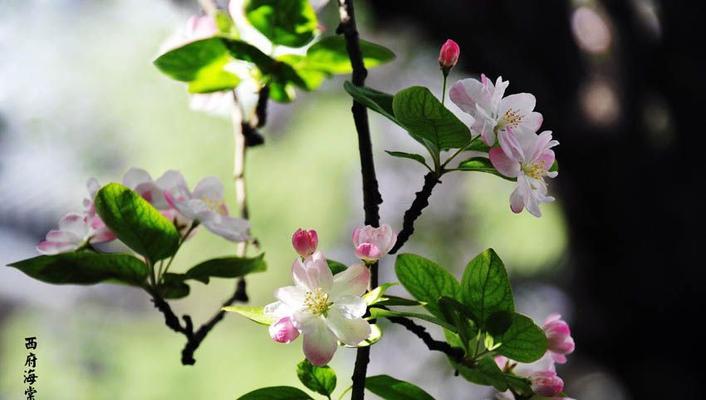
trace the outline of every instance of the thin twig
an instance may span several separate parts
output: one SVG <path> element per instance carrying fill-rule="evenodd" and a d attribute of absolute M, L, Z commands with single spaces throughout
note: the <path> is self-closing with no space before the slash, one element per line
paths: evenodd
<path fill-rule="evenodd" d="M 446 342 L 436 340 L 426 331 L 425 327 L 417 324 L 408 318 L 400 317 L 387 317 L 387 319 L 394 323 L 404 326 L 408 330 L 420 338 L 427 346 L 429 350 L 442 352 L 458 363 L 463 363 L 465 354 L 462 348 L 453 347 Z"/>
<path fill-rule="evenodd" d="M 398 234 L 396 243 L 389 253 L 394 255 L 402 247 L 413 233 L 414 231 L 414 224 L 416 220 L 422 213 L 423 209 L 427 207 L 429 199 L 435 186 L 441 183 L 438 176 L 435 172 L 429 172 L 424 177 L 424 184 L 422 188 L 419 192 L 416 192 L 415 198 L 409 209 L 405 212 L 403 222 L 403 228 Z"/>
<path fill-rule="evenodd" d="M 354 100 L 351 109 L 357 133 L 362 178 L 363 196 L 363 204 L 366 225 L 379 226 L 379 206 L 382 202 L 375 171 L 367 112 L 367 108 Z M 367 71 L 364 65 L 355 18 L 353 0 L 339 0 L 339 11 L 340 23 L 336 32 L 345 36 L 346 46 L 352 68 L 352 83 L 357 86 L 363 86 L 367 75 Z M 370 346 L 358 348 L 352 378 L 352 387 L 351 400 L 362 400 L 364 396 L 365 380 L 367 372 L 367 366 L 370 360 Z M 378 286 L 378 264 L 376 263 L 370 266 L 371 272 L 371 289 Z"/>

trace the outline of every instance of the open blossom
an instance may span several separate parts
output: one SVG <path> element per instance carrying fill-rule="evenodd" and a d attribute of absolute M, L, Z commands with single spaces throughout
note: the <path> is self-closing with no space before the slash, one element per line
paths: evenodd
<path fill-rule="evenodd" d="M 295 285 L 278 289 L 275 294 L 278 301 L 265 306 L 265 313 L 275 318 L 276 322 L 270 328 L 270 335 L 276 342 L 287 343 L 297 338 L 300 333 L 303 337 L 303 349 L 306 357 L 313 365 L 325 365 L 331 360 L 337 348 L 339 341 L 347 345 L 355 346 L 370 336 L 371 329 L 369 323 L 362 318 L 366 310 L 366 304 L 361 296 L 368 288 L 370 273 L 367 267 L 361 264 L 356 264 L 333 276 L 322 253 L 318 251 L 305 259 L 297 258 L 292 267 L 292 275 Z"/>
<path fill-rule="evenodd" d="M 376 228 L 370 225 L 355 228 L 353 232 L 352 239 L 355 250 L 356 256 L 369 264 L 378 260 L 388 253 L 396 243 L 397 235 L 388 224 L 384 224 Z"/>
<path fill-rule="evenodd" d="M 457 64 L 459 58 L 460 52 L 460 46 L 454 41 L 449 39 L 441 46 L 440 53 L 438 59 L 439 64 L 445 74 Z"/>
<path fill-rule="evenodd" d="M 39 253 L 47 255 L 51 255 L 74 251 L 89 243 L 100 243 L 109 241 L 115 238 L 111 232 L 106 230 L 100 232 L 92 227 L 87 214 L 69 213 L 60 219 L 58 225 L 58 229 L 50 230 L 47 234 L 45 240 L 39 243 L 36 248 Z"/>
<path fill-rule="evenodd" d="M 575 344 L 571 334 L 570 328 L 567 322 L 561 319 L 561 315 L 557 314 L 552 314 L 544 322 L 543 328 L 548 340 L 548 350 L 550 351 L 555 362 L 562 364 L 566 363 L 567 360 L 566 355 L 571 354 L 575 348 Z"/>
<path fill-rule="evenodd" d="M 295 250 L 299 255 L 303 257 L 307 257 L 311 255 L 316 251 L 318 244 L 318 236 L 316 230 L 307 230 L 297 229 L 297 231 L 293 234 L 292 239 L 292 244 Z"/>
<path fill-rule="evenodd" d="M 523 130 L 519 130 L 511 132 L 507 132 L 499 137 L 500 147 L 492 148 L 489 152 L 489 158 L 494 167 L 503 175 L 508 177 L 517 178 L 517 185 L 510 197 L 511 210 L 517 214 L 525 208 L 533 215 L 537 217 L 541 216 L 539 204 L 554 201 L 553 197 L 547 195 L 547 186 L 544 180 L 544 176 L 552 178 L 557 177 L 557 172 L 549 172 L 555 158 L 554 151 L 550 149 L 559 144 L 557 140 L 552 140 L 551 131 L 545 131 L 538 135 L 532 132 Z"/>
<path fill-rule="evenodd" d="M 198 222 L 212 232 L 231 241 L 241 242 L 249 239 L 249 224 L 247 220 L 228 216 L 228 210 L 223 199 L 224 189 L 220 181 L 214 177 L 206 177 L 197 184 L 193 192 L 190 191 L 183 176 L 178 171 L 168 171 L 163 177 L 162 183 L 167 189 L 163 192 L 167 203 L 176 209 L 184 217 L 190 220 Z"/>
<path fill-rule="evenodd" d="M 496 137 L 502 132 L 524 129 L 536 132 L 542 124 L 543 118 L 541 114 L 533 111 L 535 106 L 536 100 L 532 94 L 526 93 L 514 94 L 504 97 L 505 91 L 509 85 L 509 81 L 503 81 L 502 77 L 498 77 L 494 85 L 485 75 L 481 75 L 481 81 L 471 78 L 458 81 L 451 88 L 449 94 L 450 99 L 463 111 L 471 115 L 475 119 L 470 128 L 482 137 L 483 141 L 489 146 L 495 145 Z"/>

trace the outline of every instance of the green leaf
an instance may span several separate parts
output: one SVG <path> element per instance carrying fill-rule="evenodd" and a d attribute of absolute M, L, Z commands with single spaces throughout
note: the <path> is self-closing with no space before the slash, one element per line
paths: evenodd
<path fill-rule="evenodd" d="M 235 306 L 224 307 L 223 310 L 229 312 L 234 312 L 243 316 L 251 320 L 252 321 L 262 325 L 270 325 L 276 322 L 274 318 L 264 313 L 264 307 L 250 306 L 243 306 L 239 305 Z"/>
<path fill-rule="evenodd" d="M 285 63 L 291 66 L 304 84 L 303 89 L 309 91 L 317 89 L 330 75 L 330 74 L 319 69 L 313 67 L 308 64 L 304 56 L 292 54 L 287 54 L 279 57 L 277 60 Z"/>
<path fill-rule="evenodd" d="M 188 87 L 189 93 L 209 93 L 219 91 L 232 89 L 238 86 L 240 79 L 235 75 L 224 70 L 225 64 L 230 61 L 230 57 L 225 57 L 222 63 L 214 63 L 205 67 L 199 71 L 195 79 L 189 82 Z"/>
<path fill-rule="evenodd" d="M 466 308 L 466 306 L 454 299 L 444 296 L 439 299 L 438 304 L 440 310 L 444 316 L 444 319 L 454 325 L 455 327 L 462 345 L 467 353 L 469 349 L 468 345 L 471 339 L 475 338 L 478 333 L 478 328 L 474 322 L 474 318 Z"/>
<path fill-rule="evenodd" d="M 422 155 L 397 151 L 385 151 L 385 152 L 394 157 L 414 160 L 420 163 L 426 167 L 426 168 L 431 170 L 431 169 L 427 164 L 425 159 Z"/>
<path fill-rule="evenodd" d="M 234 58 L 255 64 L 264 74 L 270 74 L 276 61 L 264 53 L 256 47 L 244 41 L 230 38 L 221 38 L 219 39 L 227 52 Z"/>
<path fill-rule="evenodd" d="M 486 144 L 478 137 L 477 137 L 472 140 L 472 141 L 467 149 L 467 151 L 472 151 L 483 152 L 487 153 L 490 149 L 490 147 Z"/>
<path fill-rule="evenodd" d="M 344 36 L 329 36 L 318 41 L 308 49 L 305 60 L 308 67 L 317 69 L 332 74 L 344 74 L 351 73 L 352 69 L 348 53 L 346 47 L 346 42 Z M 395 59 L 395 54 L 390 50 L 380 45 L 360 39 L 359 42 L 364 64 L 367 69 L 373 68 L 391 61 Z"/>
<path fill-rule="evenodd" d="M 305 359 L 297 365 L 297 375 L 300 381 L 309 389 L 327 397 L 331 395 L 336 388 L 337 378 L 334 370 L 328 366 L 318 367 L 320 366 L 315 366 Z"/>
<path fill-rule="evenodd" d="M 250 392 L 238 398 L 238 400 L 313 400 L 309 395 L 301 390 L 294 387 L 284 386 L 274 386 L 258 389 Z"/>
<path fill-rule="evenodd" d="M 439 310 L 437 302 L 443 296 L 459 299 L 461 289 L 459 284 L 455 277 L 446 270 L 432 261 L 420 256 L 412 254 L 402 254 L 397 257 L 395 265 L 395 271 L 400 282 L 415 299 L 426 303 L 425 308 L 434 315 L 443 319 L 443 315 Z"/>
<path fill-rule="evenodd" d="M 487 249 L 469 262 L 464 272 L 461 283 L 463 301 L 477 317 L 479 325 L 484 329 L 490 315 L 500 311 L 514 312 L 514 303 L 510 283 L 504 265 L 493 249 Z"/>
<path fill-rule="evenodd" d="M 326 259 L 327 264 L 333 275 L 335 275 L 346 270 L 347 270 L 348 267 L 344 264 L 340 262 L 334 260 L 328 259 Z"/>
<path fill-rule="evenodd" d="M 288 103 L 294 100 L 296 96 L 295 90 L 293 85 L 289 84 L 284 84 L 280 82 L 271 82 L 269 95 L 271 100 L 281 103 Z"/>
<path fill-rule="evenodd" d="M 422 389 L 411 383 L 397 379 L 387 375 L 379 375 L 375 376 L 366 377 L 365 384 L 366 389 L 386 400 L 434 400 L 434 398 Z"/>
<path fill-rule="evenodd" d="M 506 177 L 496 170 L 492 164 L 489 159 L 482 157 L 473 157 L 459 163 L 457 169 L 461 171 L 478 172 L 488 173 L 502 178 L 511 181 L 516 181 L 516 178 Z"/>
<path fill-rule="evenodd" d="M 368 306 L 381 302 L 385 299 L 384 295 L 387 290 L 391 287 L 398 284 L 389 282 L 388 283 L 384 283 L 380 285 L 374 289 L 364 294 L 362 297 Z"/>
<path fill-rule="evenodd" d="M 527 398 L 531 398 L 534 393 L 531 387 L 531 383 L 529 379 L 511 374 L 505 373 L 505 379 L 509 387 L 513 389 L 513 391 Z M 563 395 L 561 397 L 569 397 Z"/>
<path fill-rule="evenodd" d="M 228 257 L 216 258 L 205 261 L 193 267 L 187 271 L 185 275 L 187 279 L 192 279 L 197 280 L 208 285 L 210 277 L 223 278 L 232 278 L 241 277 L 251 273 L 265 271 L 267 266 L 264 260 L 264 253 L 254 258 L 234 257 Z"/>
<path fill-rule="evenodd" d="M 559 168 L 557 159 L 556 161 L 555 159 L 553 163 L 551 166 L 548 171 L 551 172 L 558 172 Z"/>
<path fill-rule="evenodd" d="M 148 202 L 138 194 L 121 184 L 111 183 L 99 190 L 95 198 L 95 204 L 98 214 L 112 232 L 124 243 L 138 253 L 146 257 L 153 262 L 170 257 L 177 251 L 180 239 L 180 235 L 173 223 L 166 218 Z"/>
<path fill-rule="evenodd" d="M 505 333 L 496 340 L 502 344 L 497 350 L 498 353 L 518 362 L 528 363 L 533 362 L 541 358 L 547 350 L 547 339 L 542 329 L 533 322 L 530 318 L 520 314 L 514 314 L 512 323 Z"/>
<path fill-rule="evenodd" d="M 361 87 L 353 85 L 351 82 L 347 81 L 344 84 L 344 89 L 358 102 L 364 105 L 370 109 L 379 113 L 386 117 L 395 123 L 401 126 L 400 122 L 396 119 L 393 109 L 393 96 L 389 94 L 366 87 Z"/>
<path fill-rule="evenodd" d="M 290 47 L 302 47 L 311 41 L 314 37 L 318 23 L 315 12 L 308 0 L 248 0 L 245 5 L 245 15 L 250 23 L 273 43 Z"/>
<path fill-rule="evenodd" d="M 434 154 L 441 150 L 465 147 L 472 139 L 469 128 L 441 103 L 431 92 L 427 87 L 414 86 L 398 92 L 393 99 L 394 116 L 409 133 L 413 138 L 429 149 Z"/>
<path fill-rule="evenodd" d="M 395 317 L 404 317 L 421 319 L 435 324 L 440 326 L 453 332 L 456 332 L 456 327 L 445 321 L 440 318 L 425 314 L 401 311 L 394 310 L 390 310 L 378 308 L 369 308 L 370 315 L 370 319 L 386 318 Z"/>
<path fill-rule="evenodd" d="M 124 254 L 105 254 L 86 251 L 82 251 L 51 255 L 44 255 L 16 262 L 8 265 L 20 270 L 29 276 L 40 281 L 53 284 L 93 284 L 105 281 L 114 280 L 136 286 L 142 286 L 149 273 L 148 267 L 140 260 L 133 256 Z"/>
<path fill-rule="evenodd" d="M 211 65 L 215 64 L 223 66 L 228 58 L 227 50 L 219 38 L 215 37 L 194 41 L 178 48 L 168 51 L 157 58 L 154 62 L 155 66 L 165 74 L 179 81 L 189 82 L 195 80 L 203 69 Z"/>
<path fill-rule="evenodd" d="M 489 316 L 486 322 L 486 328 L 489 333 L 494 336 L 498 336 L 503 334 L 508 330 L 512 323 L 514 318 L 514 313 L 506 311 L 499 311 L 494 313 Z"/>
<path fill-rule="evenodd" d="M 452 365 L 456 368 L 463 377 L 471 382 L 482 385 L 492 386 L 497 390 L 502 392 L 508 389 L 508 384 L 506 380 L 505 375 L 495 362 L 493 357 L 488 356 L 480 359 L 476 364 L 474 368 L 451 361 Z"/>
<path fill-rule="evenodd" d="M 187 278 L 184 274 L 170 273 L 166 273 L 163 277 L 163 282 L 160 286 L 162 296 L 166 299 L 177 299 L 187 297 L 190 292 L 190 286 L 183 281 Z"/>
<path fill-rule="evenodd" d="M 400 297 L 391 295 L 386 295 L 375 303 L 371 305 L 375 307 L 390 306 L 424 306 L 426 303 L 415 300 Z"/>

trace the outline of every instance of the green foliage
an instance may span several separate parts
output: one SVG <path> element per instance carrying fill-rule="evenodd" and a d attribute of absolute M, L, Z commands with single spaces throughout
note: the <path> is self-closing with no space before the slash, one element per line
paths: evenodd
<path fill-rule="evenodd" d="M 224 307 L 223 310 L 229 312 L 234 312 L 243 316 L 251 320 L 252 321 L 262 325 L 270 325 L 276 322 L 273 317 L 269 316 L 264 313 L 264 307 L 250 306 L 244 306 L 239 305 L 233 306 Z"/>
<path fill-rule="evenodd" d="M 180 235 L 174 225 L 149 203 L 138 194 L 121 184 L 111 183 L 99 190 L 95 198 L 95 204 L 97 212 L 101 218 L 110 229 L 125 244 L 138 253 L 146 257 L 152 262 L 171 257 L 177 251 L 180 239 Z"/>
<path fill-rule="evenodd" d="M 496 168 L 492 164 L 488 158 L 480 157 L 473 157 L 464 161 L 460 162 L 457 168 L 459 171 L 478 172 L 488 173 L 502 178 L 511 181 L 516 181 L 516 178 L 507 177 L 498 172 Z"/>
<path fill-rule="evenodd" d="M 332 74 L 347 74 L 352 72 L 352 68 L 350 62 L 346 46 L 345 38 L 341 36 L 330 36 L 322 39 L 317 42 L 308 49 L 305 59 L 308 67 Z M 374 68 L 378 66 L 391 61 L 395 59 L 395 54 L 390 50 L 383 46 L 367 41 L 361 39 L 359 42 L 364 64 L 367 69 Z"/>
<path fill-rule="evenodd" d="M 470 261 L 465 270 L 461 282 L 463 302 L 469 307 L 477 318 L 480 327 L 484 329 L 490 315 L 500 311 L 514 312 L 514 303 L 509 279 L 503 263 L 493 249 L 487 249 Z"/>
<path fill-rule="evenodd" d="M 184 282 L 184 274 L 167 273 L 162 276 L 163 281 L 159 287 L 160 292 L 163 298 L 168 299 L 178 299 L 183 298 L 189 295 L 190 291 L 189 285 Z"/>
<path fill-rule="evenodd" d="M 422 389 L 411 383 L 397 379 L 387 375 L 379 375 L 375 376 L 366 377 L 365 384 L 366 389 L 386 400 L 434 400 L 434 398 Z"/>
<path fill-rule="evenodd" d="M 400 283 L 406 288 L 413 297 L 422 302 L 427 303 L 423 306 L 435 316 L 443 319 L 444 315 L 440 310 L 437 302 L 442 297 L 458 298 L 460 294 L 461 288 L 456 278 L 443 268 L 432 261 L 420 256 L 412 254 L 401 254 L 396 258 L 395 270 Z"/>
<path fill-rule="evenodd" d="M 444 319 L 454 325 L 462 345 L 467 352 L 469 351 L 469 342 L 478 335 L 478 329 L 474 321 L 475 319 L 469 310 L 461 303 L 455 299 L 447 297 L 441 297 L 438 302 L 438 305 L 440 310 L 444 316 Z"/>
<path fill-rule="evenodd" d="M 262 272 L 266 270 L 267 266 L 264 260 L 264 253 L 254 258 L 238 257 L 228 257 L 216 258 L 205 261 L 191 268 L 184 274 L 184 278 L 197 280 L 208 285 L 210 277 L 223 278 L 232 278 L 241 277 L 254 272 Z"/>
<path fill-rule="evenodd" d="M 431 169 L 427 164 L 425 159 L 422 155 L 397 151 L 387 151 L 385 152 L 392 156 L 399 158 L 410 159 L 418 162 L 425 166 L 426 168 L 431 170 Z"/>
<path fill-rule="evenodd" d="M 389 94 L 366 87 L 357 87 L 347 80 L 344 84 L 344 89 L 358 102 L 364 105 L 370 109 L 377 112 L 386 117 L 398 125 L 402 125 L 395 117 L 393 109 L 393 96 Z"/>
<path fill-rule="evenodd" d="M 332 394 L 336 387 L 337 379 L 335 371 L 328 366 L 318 367 L 320 366 L 315 366 L 305 359 L 297 365 L 297 375 L 300 381 L 309 389 L 320 394 L 328 397 Z"/>
<path fill-rule="evenodd" d="M 250 23 L 273 43 L 290 47 L 302 47 L 312 40 L 316 31 L 318 23 L 315 12 L 308 0 L 248 0 L 245 5 L 245 15 Z"/>
<path fill-rule="evenodd" d="M 535 324 L 530 318 L 520 314 L 514 314 L 512 323 L 506 331 L 497 340 L 503 344 L 497 349 L 498 353 L 516 361 L 527 363 L 533 362 L 541 358 L 547 350 L 547 339 L 542 329 Z"/>
<path fill-rule="evenodd" d="M 391 283 L 387 282 L 389 283 L 384 283 L 380 285 L 374 289 L 364 294 L 362 297 L 368 306 L 381 302 L 385 299 L 384 295 L 387 290 L 391 287 L 397 285 L 397 283 Z"/>
<path fill-rule="evenodd" d="M 286 386 L 274 386 L 258 389 L 250 392 L 238 398 L 237 400 L 313 400 L 308 394 L 297 388 Z"/>
<path fill-rule="evenodd" d="M 471 134 L 469 128 L 444 106 L 431 92 L 427 87 L 414 86 L 398 92 L 393 99 L 393 108 L 395 117 L 413 138 L 428 148 L 432 155 L 436 154 L 441 150 L 445 150 L 453 148 L 461 148 L 467 145 L 471 139 Z"/>
<path fill-rule="evenodd" d="M 133 256 L 122 254 L 101 254 L 89 251 L 80 251 L 53 255 L 44 255 L 9 264 L 9 266 L 16 268 L 33 278 L 50 284 L 93 284 L 106 281 L 115 281 L 141 287 L 149 273 L 147 266 L 140 260 Z"/>
<path fill-rule="evenodd" d="M 224 67 L 231 59 L 221 39 L 213 37 L 192 42 L 164 53 L 154 61 L 155 66 L 162 72 L 176 80 L 189 83 L 189 92 L 194 93 L 204 93 L 235 88 L 240 81 L 238 77 L 224 70 Z"/>
<path fill-rule="evenodd" d="M 426 314 L 402 311 L 382 309 L 383 308 L 370 308 L 369 310 L 371 319 L 398 317 L 403 317 L 421 319 L 433 323 L 453 332 L 456 332 L 457 328 L 454 326 L 439 318 Z"/>
<path fill-rule="evenodd" d="M 346 270 L 348 267 L 344 264 L 334 260 L 328 259 L 327 258 L 326 262 L 333 275 L 335 275 Z"/>
<path fill-rule="evenodd" d="M 483 357 L 477 362 L 473 368 L 455 363 L 452 363 L 462 376 L 471 382 L 482 385 L 492 386 L 497 390 L 502 392 L 508 389 L 508 385 L 506 380 L 505 375 L 497 365 L 492 357 Z"/>

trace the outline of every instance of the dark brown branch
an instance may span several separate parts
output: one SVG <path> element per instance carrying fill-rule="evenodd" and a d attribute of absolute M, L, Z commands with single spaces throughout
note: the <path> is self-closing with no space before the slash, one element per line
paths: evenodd
<path fill-rule="evenodd" d="M 363 193 L 363 204 L 366 225 L 379 226 L 379 206 L 382 202 L 375 171 L 367 112 L 367 108 L 354 100 L 351 108 L 357 133 L 361 168 Z M 367 71 L 364 65 L 355 18 L 353 0 L 339 0 L 339 9 L 340 23 L 336 32 L 345 36 L 346 46 L 352 68 L 352 83 L 357 86 L 363 86 L 367 75 Z M 370 360 L 370 346 L 358 348 L 352 379 L 353 383 L 351 396 L 351 400 L 362 400 L 364 396 L 365 380 L 367 372 L 367 366 Z M 377 287 L 378 281 L 378 266 L 376 262 L 371 267 L 371 288 Z"/>
<path fill-rule="evenodd" d="M 418 325 L 410 319 L 402 317 L 387 317 L 387 319 L 394 323 L 404 326 L 408 330 L 420 338 L 431 351 L 438 351 L 443 353 L 450 357 L 453 360 L 459 363 L 463 363 L 465 354 L 462 348 L 453 347 L 444 341 L 437 341 L 426 331 L 425 327 Z"/>
<path fill-rule="evenodd" d="M 423 209 L 427 207 L 429 199 L 435 186 L 441 183 L 438 176 L 435 172 L 429 172 L 424 177 L 424 184 L 422 188 L 419 192 L 416 192 L 415 198 L 411 206 L 404 214 L 403 227 L 397 237 L 397 241 L 394 247 L 391 249 L 390 254 L 395 254 L 406 242 L 413 233 L 414 231 L 414 224 L 416 220 L 422 213 Z"/>

